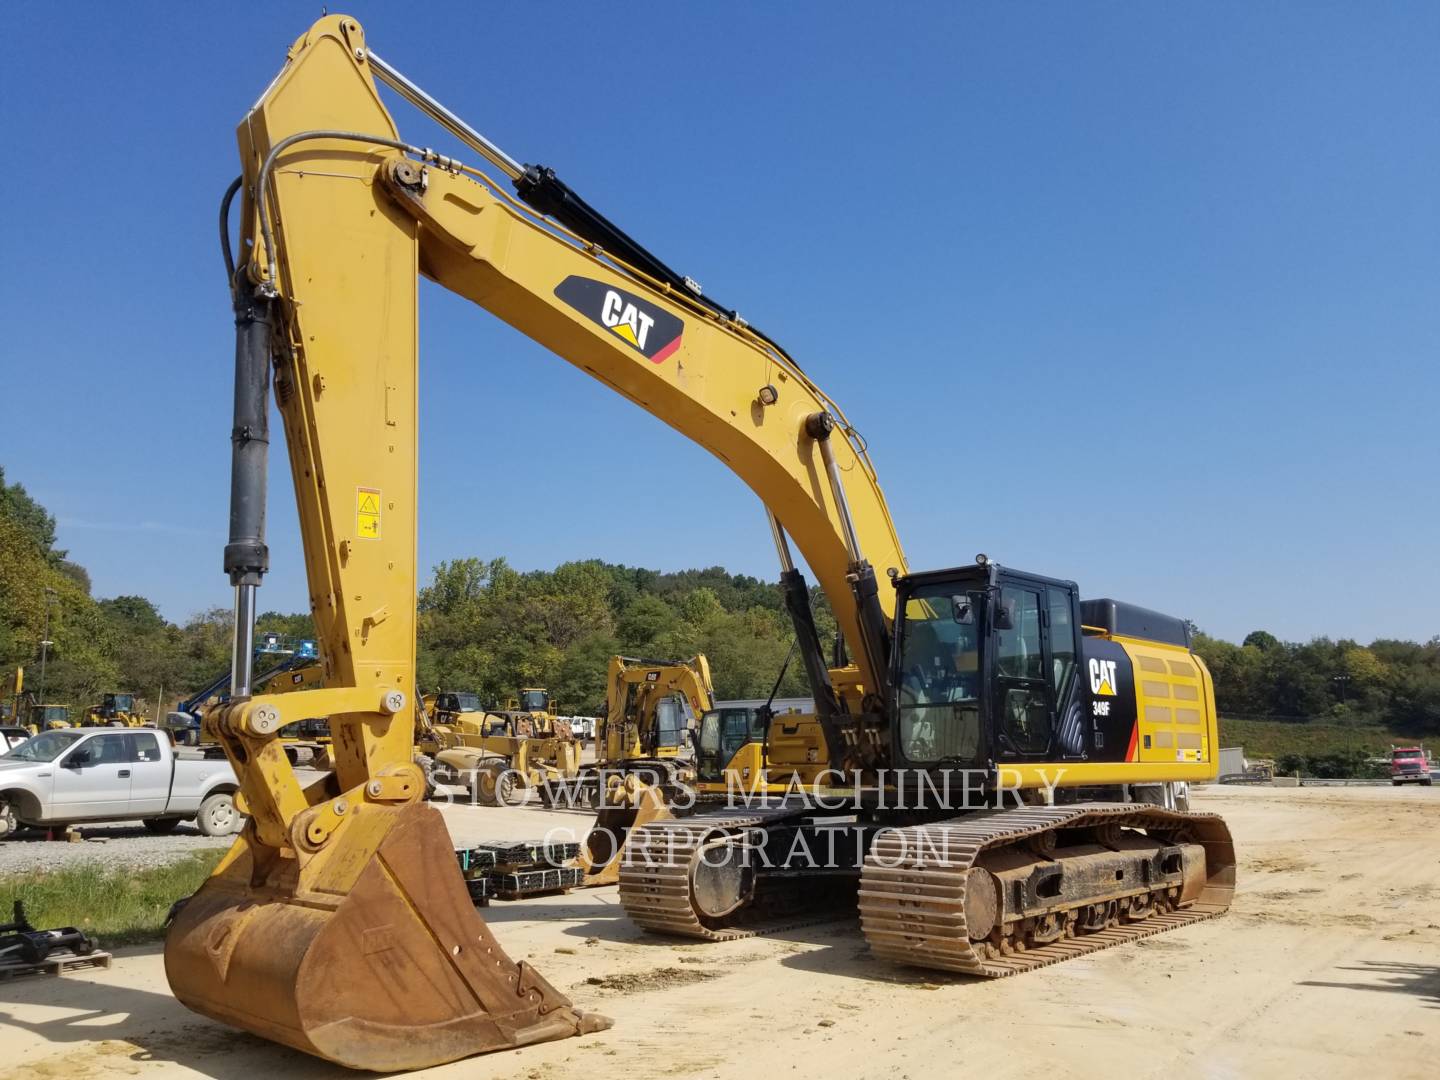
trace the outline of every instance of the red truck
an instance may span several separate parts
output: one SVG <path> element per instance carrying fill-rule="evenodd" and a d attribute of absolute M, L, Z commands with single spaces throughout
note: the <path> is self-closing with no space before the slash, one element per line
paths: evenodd
<path fill-rule="evenodd" d="M 1406 782 L 1418 782 L 1426 787 L 1432 784 L 1431 766 L 1424 750 L 1418 747 L 1392 748 L 1390 765 L 1392 784 L 1397 786 Z"/>

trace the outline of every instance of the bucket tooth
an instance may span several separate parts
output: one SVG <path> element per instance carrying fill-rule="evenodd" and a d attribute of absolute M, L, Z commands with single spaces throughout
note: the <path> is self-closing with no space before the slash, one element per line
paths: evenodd
<path fill-rule="evenodd" d="M 470 901 L 442 818 L 434 808 L 412 804 L 400 807 L 359 806 L 328 846 L 302 867 L 290 857 L 256 859 L 248 830 L 218 870 L 180 910 L 165 941 L 166 974 L 176 998 L 198 1013 L 349 1067 L 382 1072 L 423 1068 L 475 1055 L 609 1028 L 609 1019 L 577 1010 L 531 966 L 510 960 Z"/>

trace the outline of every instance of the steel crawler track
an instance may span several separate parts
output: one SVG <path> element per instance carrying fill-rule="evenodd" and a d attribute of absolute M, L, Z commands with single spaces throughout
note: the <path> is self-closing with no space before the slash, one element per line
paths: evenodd
<path fill-rule="evenodd" d="M 1234 852 L 1229 830 L 1217 815 L 1175 812 L 1149 806 L 1101 803 L 977 812 L 938 823 L 881 830 L 875 839 L 861 873 L 858 897 L 862 931 L 874 956 L 909 965 L 990 977 L 1012 975 L 1180 927 L 1221 914 L 1228 908 L 1234 887 Z M 1030 844 L 1046 832 L 1099 826 L 1184 833 L 1206 850 L 1206 881 L 1197 900 L 1177 908 L 1158 904 L 1153 914 L 1133 922 L 1115 921 L 1090 933 L 1075 927 L 1062 939 L 1026 948 L 1022 942 L 1007 941 L 1003 949 L 989 942 L 971 942 L 964 913 L 969 872 L 986 853 L 1013 844 Z M 744 914 L 713 920 L 698 913 L 691 896 L 691 871 L 704 845 L 797 816 L 793 809 L 778 808 L 739 814 L 720 812 L 652 823 L 630 834 L 619 884 L 620 899 L 629 917 L 645 930 L 706 941 L 725 941 L 834 917 L 797 912 L 795 919 L 761 925 L 741 925 Z"/>
<path fill-rule="evenodd" d="M 619 896 L 628 916 L 641 927 L 654 932 L 711 941 L 721 941 L 754 936 L 761 929 L 719 924 L 702 918 L 691 901 L 690 873 L 703 844 L 787 817 L 794 812 L 778 809 L 745 814 L 715 813 L 654 822 L 632 832 L 627 839 L 619 881 Z"/>
<path fill-rule="evenodd" d="M 862 872 L 858 898 L 862 930 L 873 955 L 901 963 L 986 977 L 1003 977 L 1066 960 L 1223 914 L 1229 906 L 1234 888 L 1234 852 L 1229 830 L 1218 815 L 1175 812 L 1132 804 L 1082 804 L 1060 807 L 1038 807 L 979 813 L 939 823 L 889 830 L 876 837 Z M 1118 922 L 1092 932 L 1079 932 L 1047 944 L 1002 952 L 988 942 L 972 942 L 967 931 L 965 909 L 968 874 L 986 852 L 1015 843 L 1028 843 L 1049 830 L 1105 826 L 1187 832 L 1206 850 L 1206 882 L 1198 899 L 1184 907 L 1155 913 L 1132 923 Z"/>

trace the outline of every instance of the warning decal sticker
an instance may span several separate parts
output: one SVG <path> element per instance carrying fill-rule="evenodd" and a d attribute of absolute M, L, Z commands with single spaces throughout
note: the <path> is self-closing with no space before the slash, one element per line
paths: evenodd
<path fill-rule="evenodd" d="M 381 493 L 378 489 L 362 488 L 357 488 L 357 536 L 363 539 L 379 539 L 381 535 L 381 511 L 380 507 Z"/>

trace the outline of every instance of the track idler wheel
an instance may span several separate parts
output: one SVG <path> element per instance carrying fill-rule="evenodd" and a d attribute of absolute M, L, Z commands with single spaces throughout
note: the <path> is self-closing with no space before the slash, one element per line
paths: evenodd
<path fill-rule="evenodd" d="M 401 806 L 355 806 L 329 842 L 302 866 L 292 853 L 257 846 L 249 826 L 214 874 L 180 910 L 165 940 L 165 969 L 173 993 L 187 1007 L 222 1022 L 352 1068 L 385 1072 L 424 1068 L 478 1054 L 609 1028 L 608 1018 L 580 1012 L 528 964 L 510 960 L 470 901 L 441 814 L 421 803 Z"/>
<path fill-rule="evenodd" d="M 749 902 L 754 895 L 755 877 L 747 849 L 728 836 L 703 844 L 696 853 L 690 869 L 690 889 L 692 902 L 697 912 L 704 918 L 720 920 L 733 913 Z"/>

